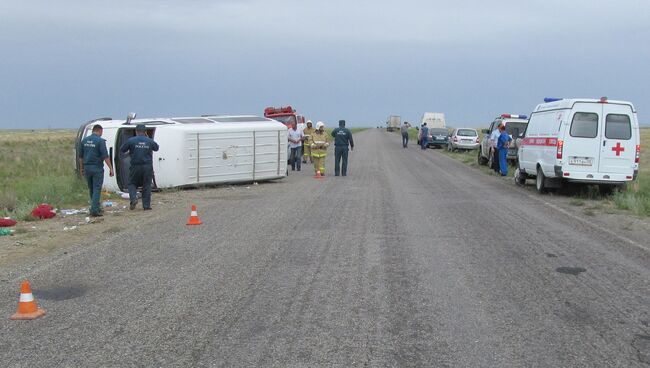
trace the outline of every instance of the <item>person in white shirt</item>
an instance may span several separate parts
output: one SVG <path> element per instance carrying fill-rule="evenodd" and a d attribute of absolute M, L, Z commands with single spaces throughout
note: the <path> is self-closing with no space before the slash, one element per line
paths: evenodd
<path fill-rule="evenodd" d="M 294 172 L 297 169 L 297 171 L 301 171 L 302 144 L 304 137 L 302 130 L 297 129 L 297 124 L 293 123 L 291 128 L 288 131 L 288 138 L 290 150 L 290 154 L 289 161 Z"/>
<path fill-rule="evenodd" d="M 497 146 L 497 142 L 501 133 L 500 128 L 503 124 L 501 121 L 495 128 L 495 129 L 491 134 L 489 139 L 490 155 L 492 155 L 492 163 L 491 167 L 496 173 L 500 173 L 500 169 L 498 151 L 496 147 Z"/>

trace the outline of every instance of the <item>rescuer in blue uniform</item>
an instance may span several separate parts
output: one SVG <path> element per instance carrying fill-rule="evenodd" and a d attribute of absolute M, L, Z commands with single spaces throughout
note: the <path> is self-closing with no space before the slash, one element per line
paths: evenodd
<path fill-rule="evenodd" d="M 105 162 L 109 169 L 109 176 L 114 177 L 113 167 L 108 154 L 105 140 L 101 138 L 103 133 L 103 129 L 101 125 L 97 124 L 92 127 L 92 134 L 82 140 L 79 147 L 78 157 L 79 163 L 79 173 L 86 179 L 89 190 L 91 203 L 90 210 L 90 216 L 95 217 L 102 216 L 100 205 L 100 199 L 104 176 L 104 169 L 103 164 Z"/>
<path fill-rule="evenodd" d="M 348 145 L 353 151 L 354 143 L 351 131 L 345 127 L 345 120 L 339 120 L 339 127 L 334 129 L 330 135 L 335 138 L 335 176 L 343 175 L 341 176 L 347 176 L 348 150 Z M 342 169 L 340 164 L 342 160 Z"/>
<path fill-rule="evenodd" d="M 499 158 L 499 163 L 500 171 L 502 176 L 507 176 L 508 172 L 507 160 L 507 156 L 510 143 L 512 139 L 508 134 L 505 129 L 505 125 L 500 125 L 499 128 L 500 132 L 501 132 L 498 138 L 497 145 L 498 152 Z"/>
<path fill-rule="evenodd" d="M 428 128 L 426 123 L 421 124 L 420 133 L 420 140 L 421 148 L 422 150 L 426 150 L 428 146 L 428 142 L 429 128 Z"/>
<path fill-rule="evenodd" d="M 144 210 L 151 210 L 151 191 L 153 176 L 153 167 L 152 152 L 158 151 L 159 145 L 153 140 L 146 135 L 146 127 L 139 123 L 136 127 L 136 135 L 128 139 L 119 150 L 123 153 L 129 152 L 131 157 L 128 188 L 130 201 L 130 209 L 134 210 L 137 204 L 137 190 L 138 186 L 142 185 L 142 202 Z"/>

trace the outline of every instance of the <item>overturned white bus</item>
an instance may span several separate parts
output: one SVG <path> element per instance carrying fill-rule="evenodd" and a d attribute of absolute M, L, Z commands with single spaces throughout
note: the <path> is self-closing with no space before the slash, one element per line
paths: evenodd
<path fill-rule="evenodd" d="M 92 127 L 96 124 L 100 124 L 104 130 L 102 138 L 106 139 L 108 152 L 115 169 L 115 177 L 104 175 L 104 189 L 127 191 L 130 162 L 129 156 L 120 153 L 119 148 L 127 139 L 135 135 L 135 125 L 144 124 L 147 129 L 147 135 L 155 140 L 161 147 L 153 156 L 154 179 L 153 188 L 162 188 L 259 181 L 284 178 L 286 174 L 287 150 L 287 126 L 274 120 L 255 116 L 214 116 L 146 119 L 134 119 L 135 113 L 125 120 L 117 120 L 106 118 L 92 120 L 80 126 L 76 141 L 77 156 L 81 140 L 92 133 Z"/>

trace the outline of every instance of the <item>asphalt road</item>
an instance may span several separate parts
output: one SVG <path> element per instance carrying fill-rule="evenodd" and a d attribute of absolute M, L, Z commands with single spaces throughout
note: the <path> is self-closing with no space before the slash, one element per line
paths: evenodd
<path fill-rule="evenodd" d="M 0 285 L 0 309 L 5 316 L 0 321 L 0 365 L 4 367 L 142 366 L 307 367 L 641 367 L 650 365 L 650 252 L 617 236 L 617 231 L 602 230 L 585 221 L 549 206 L 526 190 L 503 185 L 503 180 L 465 166 L 433 150 L 402 149 L 399 135 L 372 129 L 356 135 L 357 149 L 351 153 L 349 176 L 314 180 L 309 166 L 279 182 L 255 186 L 194 191 L 203 226 L 186 227 L 187 207 L 162 213 L 157 220 L 99 241 L 76 246 L 72 251 L 40 262 Z M 11 321 L 5 318 L 15 312 L 19 279 L 30 278 L 38 302 L 49 314 L 36 321 Z M 328 175 L 334 171 L 331 156 L 328 160 Z"/>

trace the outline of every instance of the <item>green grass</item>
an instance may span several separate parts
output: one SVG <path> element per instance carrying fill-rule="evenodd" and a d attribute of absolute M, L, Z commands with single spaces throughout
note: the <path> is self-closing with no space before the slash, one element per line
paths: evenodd
<path fill-rule="evenodd" d="M 0 216 L 9 216 L 21 220 L 27 220 L 31 219 L 30 213 L 34 206 L 41 203 L 47 203 L 59 208 L 64 206 L 85 205 L 88 199 L 87 188 L 84 182 L 75 175 L 74 168 L 74 147 L 75 131 L 71 130 L 15 131 L 0 131 Z"/>
<path fill-rule="evenodd" d="M 641 150 L 639 175 L 635 183 L 629 185 L 626 191 L 614 193 L 611 198 L 618 209 L 630 211 L 635 214 L 646 217 L 650 216 L 650 155 L 647 150 L 650 149 L 650 128 L 641 128 Z"/>
<path fill-rule="evenodd" d="M 585 205 L 585 201 L 579 198 L 574 198 L 568 203 L 574 206 L 583 206 Z"/>

